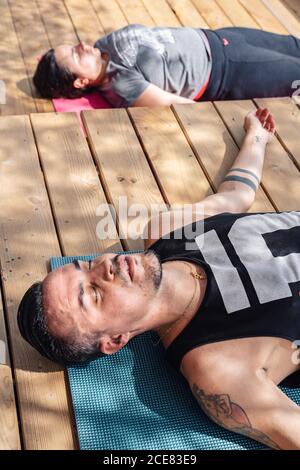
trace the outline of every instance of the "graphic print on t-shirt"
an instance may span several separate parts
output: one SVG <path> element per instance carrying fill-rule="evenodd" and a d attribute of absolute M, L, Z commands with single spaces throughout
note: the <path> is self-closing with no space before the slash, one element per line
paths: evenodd
<path fill-rule="evenodd" d="M 175 39 L 170 29 L 153 30 L 142 27 L 138 28 L 123 29 L 116 32 L 113 38 L 115 50 L 121 60 L 125 66 L 132 67 L 135 65 L 140 46 L 148 47 L 154 50 L 161 55 L 165 52 L 165 48 L 164 43 L 175 44 Z"/>
<path fill-rule="evenodd" d="M 258 214 L 250 215 L 235 220 L 227 235 L 230 243 L 225 247 L 215 229 L 209 231 L 196 237 L 195 241 L 205 260 L 210 266 L 224 303 L 227 313 L 233 313 L 251 306 L 246 286 L 243 282 L 237 268 L 232 263 L 232 252 L 236 255 L 240 263 L 240 268 L 244 268 L 247 272 L 260 304 L 288 298 L 293 295 L 290 285 L 300 281 L 300 252 L 289 252 L 286 246 L 285 255 L 278 254 L 282 248 L 281 243 L 282 236 L 289 241 L 292 247 L 295 236 L 299 241 L 300 233 L 300 212 L 296 212 L 277 214 Z"/>

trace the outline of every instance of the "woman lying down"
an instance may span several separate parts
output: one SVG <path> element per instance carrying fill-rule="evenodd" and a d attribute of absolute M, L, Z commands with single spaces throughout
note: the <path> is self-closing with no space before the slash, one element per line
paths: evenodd
<path fill-rule="evenodd" d="M 164 27 L 148 28 L 137 24 L 133 24 L 111 33 L 97 40 L 93 47 L 80 42 L 76 45 L 61 45 L 45 53 L 39 61 L 33 80 L 36 87 L 41 96 L 47 98 L 77 98 L 95 89 L 99 90 L 109 103 L 115 107 L 171 105 L 177 103 L 188 103 L 196 101 L 229 100 L 236 100 L 266 97 L 290 96 L 296 91 L 297 83 L 300 79 L 300 39 L 290 35 L 285 36 L 248 28 L 227 28 L 215 30 L 207 30 L 192 28 L 168 28 Z"/>

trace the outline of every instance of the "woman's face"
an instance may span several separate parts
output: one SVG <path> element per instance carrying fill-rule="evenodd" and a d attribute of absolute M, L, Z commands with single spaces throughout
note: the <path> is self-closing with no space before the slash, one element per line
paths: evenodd
<path fill-rule="evenodd" d="M 74 46 L 68 45 L 61 45 L 55 48 L 54 54 L 55 54 L 56 61 L 59 67 L 67 68 L 71 72 L 75 74 L 79 78 L 86 79 L 90 82 L 94 82 L 100 77 L 103 65 L 103 63 L 100 50 L 91 46 L 86 45 L 81 42 Z"/>

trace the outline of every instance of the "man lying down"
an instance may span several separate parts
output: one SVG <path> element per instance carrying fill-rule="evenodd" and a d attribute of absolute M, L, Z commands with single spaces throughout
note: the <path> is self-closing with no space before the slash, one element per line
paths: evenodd
<path fill-rule="evenodd" d="M 75 261 L 48 274 L 43 281 L 35 284 L 24 295 L 18 311 L 19 328 L 24 338 L 43 355 L 54 361 L 67 365 L 92 360 L 104 355 L 116 353 L 134 337 L 149 330 L 157 331 L 166 350 L 167 358 L 185 377 L 199 405 L 210 418 L 223 427 L 252 438 L 274 449 L 300 449 L 300 408 L 276 386 L 299 369 L 296 346 L 300 335 L 300 212 L 266 213 L 247 213 L 253 202 L 261 177 L 266 146 L 273 136 L 275 124 L 268 110 L 259 109 L 256 114 L 251 112 L 245 119 L 246 138 L 234 164 L 215 194 L 209 196 L 193 206 L 193 214 L 184 229 L 177 224 L 175 216 L 169 234 L 163 230 L 163 214 L 149 222 L 149 228 L 160 227 L 158 237 L 149 236 L 142 254 L 124 255 L 106 254 L 90 262 Z"/>

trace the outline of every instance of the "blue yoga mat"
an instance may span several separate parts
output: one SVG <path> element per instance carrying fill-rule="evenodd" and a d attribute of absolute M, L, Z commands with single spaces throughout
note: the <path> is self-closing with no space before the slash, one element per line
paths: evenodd
<path fill-rule="evenodd" d="M 117 353 L 97 360 L 87 365 L 68 368 L 68 373 L 80 445 L 80 449 L 91 450 L 221 450 L 266 449 L 263 445 L 240 435 L 228 431 L 215 424 L 203 413 L 192 394 L 185 379 L 166 362 L 163 345 L 153 346 L 159 337 L 151 331 L 135 338 L 124 348 Z M 100 255 L 56 258 L 51 258 L 51 270 L 77 259 L 85 261 Z M 300 406 L 300 390 L 283 388 L 284 392 Z"/>

